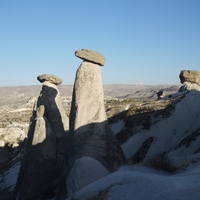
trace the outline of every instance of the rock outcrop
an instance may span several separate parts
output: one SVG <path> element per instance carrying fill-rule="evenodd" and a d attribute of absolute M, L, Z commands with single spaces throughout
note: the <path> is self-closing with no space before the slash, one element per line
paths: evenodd
<path fill-rule="evenodd" d="M 200 81 L 200 73 L 199 71 L 191 70 L 182 70 L 179 75 L 180 81 L 183 85 L 179 90 L 179 92 L 191 90 L 196 90 L 200 91 L 200 85 L 199 87 Z"/>
<path fill-rule="evenodd" d="M 55 196 L 59 199 L 65 199 L 66 178 L 67 148 L 67 137 L 69 126 L 69 121 L 66 115 L 60 99 L 59 93 L 56 84 L 61 83 L 60 79 L 50 75 L 42 75 L 38 78 L 43 84 L 42 89 L 34 108 L 30 123 L 26 145 L 25 153 L 21 165 L 15 190 L 15 199 L 21 200 L 28 199 L 46 199 Z"/>
<path fill-rule="evenodd" d="M 41 74 L 43 75 L 39 75 L 37 78 L 38 81 L 42 83 L 46 81 L 50 82 L 51 83 L 56 85 L 60 85 L 62 83 L 62 79 L 59 78 L 53 75 L 49 74 Z"/>
<path fill-rule="evenodd" d="M 199 71 L 191 70 L 182 70 L 180 73 L 179 77 L 182 84 L 185 82 L 196 83 L 196 84 L 200 84 L 200 73 Z"/>
<path fill-rule="evenodd" d="M 157 92 L 157 96 L 158 100 L 162 99 L 164 95 L 163 96 L 163 91 L 161 90 Z"/>
<path fill-rule="evenodd" d="M 75 51 L 75 56 L 76 56 L 84 60 L 84 61 L 88 61 L 99 65 L 102 66 L 104 66 L 105 62 L 105 57 L 101 54 L 95 51 L 84 49 L 79 50 Z"/>
<path fill-rule="evenodd" d="M 72 169 L 69 174 L 67 185 L 68 185 L 68 194 L 69 196 L 73 195 L 75 191 L 80 190 L 85 186 L 91 183 L 100 179 L 101 178 L 106 176 L 110 174 L 110 173 L 100 162 L 95 159 L 91 157 L 81 157 L 75 161 Z"/>
<path fill-rule="evenodd" d="M 184 82 L 183 86 L 180 87 L 179 92 L 187 91 L 191 90 L 195 90 L 200 91 L 200 86 L 197 84 L 188 82 Z"/>
<path fill-rule="evenodd" d="M 96 64 L 92 62 L 88 62 L 84 59 L 77 71 L 75 80 L 72 100 L 72 104 L 70 116 L 70 137 L 71 143 L 70 152 L 73 152 L 71 163 L 73 175 L 69 176 L 74 180 L 79 169 L 76 163 L 83 157 L 90 157 L 98 161 L 102 166 L 104 168 L 111 172 L 116 170 L 120 166 L 123 164 L 125 158 L 120 146 L 117 141 L 112 132 L 109 126 L 106 115 L 104 104 L 104 96 L 102 84 L 101 68 L 99 64 Z M 78 182 L 77 187 L 72 189 L 73 188 L 68 188 L 68 191 L 71 191 L 71 195 L 80 189 Z M 97 174 L 99 169 L 94 169 Z M 72 180 L 67 180 L 70 182 L 75 182 Z M 73 161 L 75 163 L 73 166 Z"/>

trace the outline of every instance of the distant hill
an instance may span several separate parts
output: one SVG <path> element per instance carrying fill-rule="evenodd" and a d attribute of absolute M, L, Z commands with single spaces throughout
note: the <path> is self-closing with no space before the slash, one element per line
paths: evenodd
<path fill-rule="evenodd" d="M 158 85 L 154 86 L 148 85 L 144 85 L 122 84 L 111 84 L 109 85 L 105 85 L 103 86 L 104 90 L 104 93 L 105 97 L 122 98 L 156 98 L 156 94 L 159 90 L 163 90 L 166 95 L 172 93 L 179 91 L 180 85 Z M 23 103 L 27 102 L 29 98 L 34 96 L 38 96 L 41 90 L 42 86 L 43 85 L 35 85 L 33 86 L 20 86 L 4 87 L 0 87 L 0 105 L 2 106 L 11 103 L 20 104 L 18 103 Z M 72 96 L 73 86 L 74 85 L 59 85 L 58 88 L 60 92 L 61 96 Z"/>

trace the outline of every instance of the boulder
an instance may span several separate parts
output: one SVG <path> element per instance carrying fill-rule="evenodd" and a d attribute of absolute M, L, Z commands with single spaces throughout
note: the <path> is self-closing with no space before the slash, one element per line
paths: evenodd
<path fill-rule="evenodd" d="M 42 83 L 46 81 L 47 81 L 53 84 L 58 85 L 62 83 L 62 79 L 59 78 L 54 75 L 50 74 L 41 74 L 43 75 L 39 75 L 37 78 L 38 81 Z"/>
<path fill-rule="evenodd" d="M 198 84 L 200 84 L 200 73 L 199 71 L 191 70 L 183 70 L 180 72 L 179 79 L 180 77 L 180 82 L 183 84 L 186 82 Z"/>
<path fill-rule="evenodd" d="M 89 61 L 93 63 L 97 64 L 101 66 L 104 66 L 105 62 L 105 57 L 101 54 L 97 52 L 92 50 L 83 49 L 75 51 L 75 56 L 76 56 L 84 60 L 85 61 Z"/>
<path fill-rule="evenodd" d="M 71 168 L 67 183 L 68 191 L 68 195 L 71 196 L 84 187 L 89 184 L 95 181 L 108 175 L 109 173 L 109 172 L 101 163 L 94 159 L 90 157 L 86 157 L 86 156 L 76 160 L 74 164 L 72 170 Z"/>
<path fill-rule="evenodd" d="M 84 156 L 92 157 L 101 163 L 106 169 L 110 171 L 114 171 L 120 166 L 124 163 L 125 158 L 121 148 L 113 133 L 110 128 L 108 123 L 104 105 L 104 95 L 102 83 L 101 68 L 98 64 L 96 64 L 89 62 L 83 62 L 78 69 L 76 75 L 73 92 L 72 103 L 70 115 L 70 137 L 72 142 L 69 142 L 72 144 L 70 152 L 74 152 L 72 160 L 75 160 Z"/>
<path fill-rule="evenodd" d="M 66 179 L 66 175 L 67 149 L 67 138 L 69 126 L 68 124 L 69 122 L 68 118 L 65 113 L 64 109 L 61 102 L 59 92 L 56 85 L 46 80 L 43 84 L 41 92 L 34 107 L 32 116 L 30 122 L 27 141 L 26 144 L 26 148 L 24 156 L 22 160 L 17 182 L 15 188 L 15 195 L 16 199 L 47 199 L 56 196 L 57 199 L 64 199 L 66 196 L 65 191 L 66 187 L 65 183 Z"/>

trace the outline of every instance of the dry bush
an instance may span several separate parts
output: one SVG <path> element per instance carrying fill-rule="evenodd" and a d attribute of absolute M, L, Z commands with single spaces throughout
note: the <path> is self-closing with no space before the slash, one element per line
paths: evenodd
<path fill-rule="evenodd" d="M 147 161 L 146 160 L 145 165 L 161 170 L 169 172 L 174 172 L 178 170 L 178 169 L 172 162 L 166 154 L 162 153 L 160 154 L 159 154 L 151 158 Z"/>

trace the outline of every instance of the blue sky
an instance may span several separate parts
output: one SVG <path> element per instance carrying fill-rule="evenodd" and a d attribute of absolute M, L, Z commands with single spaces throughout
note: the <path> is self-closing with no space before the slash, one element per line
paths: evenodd
<path fill-rule="evenodd" d="M 38 75 L 46 73 L 54 74 L 63 80 L 63 84 L 73 84 L 76 71 L 82 61 L 73 54 L 76 50 L 84 48 L 94 50 L 103 54 L 106 58 L 106 64 L 102 68 L 103 84 L 112 84 L 116 83 L 125 84 L 131 84 L 139 81 L 148 84 L 179 84 L 179 74 L 182 69 L 200 70 L 200 0 L 97 0 L 0 0 L 0 66 L 1 71 L 0 86 L 36 85 L 40 83 L 35 79 Z"/>

